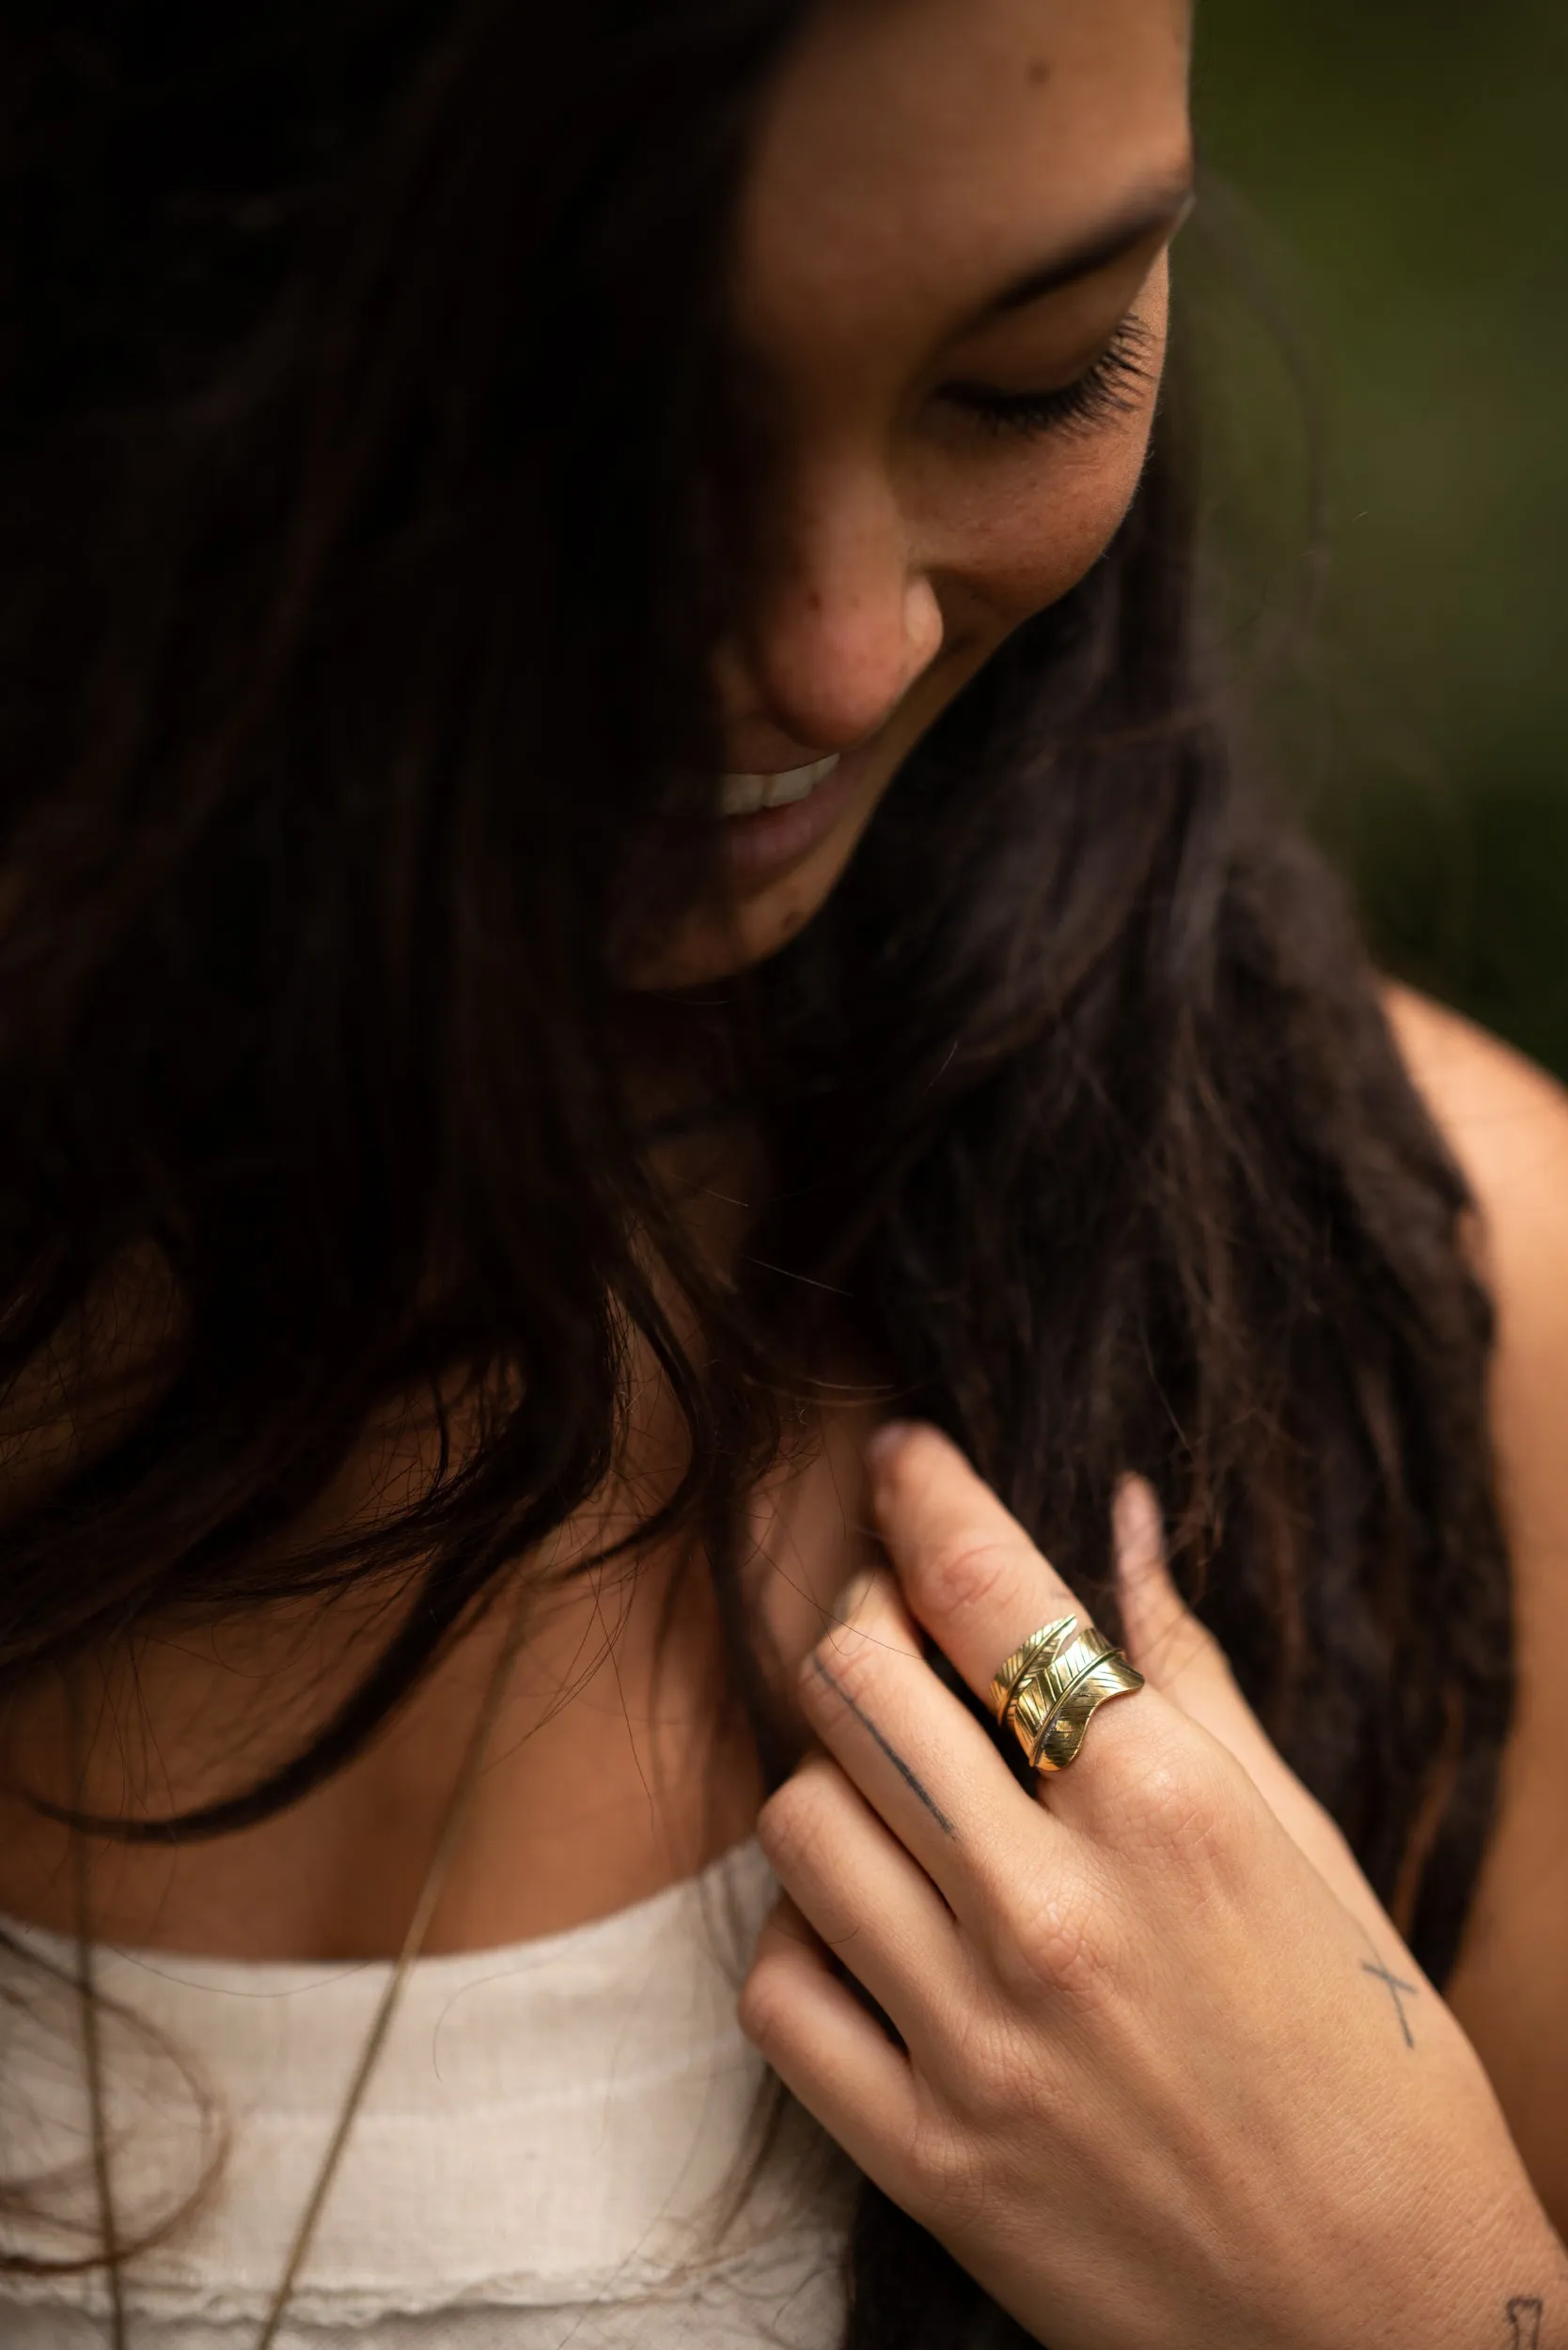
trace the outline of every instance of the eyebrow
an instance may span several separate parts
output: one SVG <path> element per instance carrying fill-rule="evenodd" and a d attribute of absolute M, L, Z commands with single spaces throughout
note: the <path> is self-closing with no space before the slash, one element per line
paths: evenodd
<path fill-rule="evenodd" d="M 1159 232 L 1172 237 L 1188 219 L 1197 202 L 1196 189 L 1190 179 L 1150 190 L 1074 248 L 1032 269 L 1012 281 L 980 309 L 975 323 L 1015 311 L 1103 272 L 1128 256 Z"/>

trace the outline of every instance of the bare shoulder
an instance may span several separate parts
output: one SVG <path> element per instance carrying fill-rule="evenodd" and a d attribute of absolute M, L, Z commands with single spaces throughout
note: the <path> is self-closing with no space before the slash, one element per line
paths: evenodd
<path fill-rule="evenodd" d="M 1449 1998 L 1485 2062 L 1524 2156 L 1560 2230 L 1568 2224 L 1568 1092 L 1527 1059 L 1457 1015 L 1401 988 L 1388 990 L 1387 1007 L 1408 1068 L 1469 1183 L 1479 1209 L 1478 1262 L 1496 1302 L 1499 1324 L 1492 1404 L 1503 1510 L 1513 1550 L 1519 1654 L 1520 1711 L 1504 1774 L 1502 1810 L 1458 1971 Z"/>
<path fill-rule="evenodd" d="M 1461 1015 L 1404 987 L 1389 985 L 1384 1002 L 1407 1067 L 1472 1186 L 1482 1215 L 1481 1240 L 1489 1279 L 1506 1285 L 1526 1257 L 1540 1277 L 1542 1248 L 1568 1274 L 1568 1091 L 1539 1067 Z M 1568 1314 L 1568 1284 L 1555 1299 L 1535 1278 L 1529 1300 L 1498 1299 L 1499 1307 L 1516 1302 L 1540 1311 L 1556 1306 Z"/>

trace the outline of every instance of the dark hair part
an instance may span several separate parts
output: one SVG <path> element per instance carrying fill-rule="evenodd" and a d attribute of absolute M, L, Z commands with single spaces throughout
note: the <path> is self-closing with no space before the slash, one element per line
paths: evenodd
<path fill-rule="evenodd" d="M 832 902 L 790 948 L 744 982 L 663 1012 L 762 1127 L 775 1187 L 734 1285 L 705 1271 L 653 1183 L 626 1071 L 638 1032 L 616 955 L 702 885 L 700 778 L 713 773 L 703 681 L 714 609 L 727 225 L 755 110 L 803 0 L 579 0 L 568 9 L 376 0 L 120 10 L 76 0 L 7 29 L 8 234 L 0 309 L 0 1381 L 14 1400 L 125 1264 L 151 1265 L 175 1308 L 143 1403 L 10 1519 L 0 1587 L 0 1676 L 16 1691 L 160 1623 L 385 1579 L 401 1603 L 382 1660 L 301 1752 L 199 1815 L 126 1832 L 213 1836 L 284 1807 L 343 1765 L 611 1465 L 623 1430 L 629 1331 L 653 1349 L 689 1427 L 689 1466 L 647 1529 L 699 1533 L 768 1782 L 793 1765 L 742 1599 L 744 1497 L 845 1313 L 913 1410 L 942 1423 L 1111 1623 L 1106 1525 L 1117 1478 L 1140 1469 L 1164 1497 L 1178 1568 L 1282 1752 L 1334 1814 L 1438 1982 L 1452 1963 L 1489 1822 L 1512 1698 L 1510 1597 L 1483 1423 L 1489 1311 L 1463 1256 L 1466 1191 L 1406 1077 L 1336 888 L 1294 831 L 1238 778 L 1195 645 L 1187 456 L 1168 409 L 1129 523 L 1083 586 L 1015 636 L 910 761 Z M 868 2185 L 851 2251 L 850 2350 L 1023 2340 L 937 2247 Z M 388 1401 L 417 1388 L 467 1429 L 417 1504 L 370 1533 L 304 1550 L 287 1539 Z"/>

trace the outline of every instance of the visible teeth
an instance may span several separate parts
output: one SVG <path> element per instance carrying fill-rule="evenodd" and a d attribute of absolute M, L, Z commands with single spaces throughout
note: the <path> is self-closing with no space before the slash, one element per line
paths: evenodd
<path fill-rule="evenodd" d="M 837 770 L 840 755 L 833 755 L 810 765 L 775 775 L 748 774 L 728 776 L 721 779 L 720 813 L 727 817 L 738 817 L 803 801 Z"/>

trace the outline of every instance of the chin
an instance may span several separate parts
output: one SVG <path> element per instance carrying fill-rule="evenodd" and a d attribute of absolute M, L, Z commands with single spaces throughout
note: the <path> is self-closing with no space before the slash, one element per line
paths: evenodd
<path fill-rule="evenodd" d="M 664 948 L 639 964 L 631 985 L 638 992 L 668 992 L 712 983 L 760 965 L 790 944 L 823 908 L 848 867 L 891 778 L 858 805 L 847 809 L 834 830 L 794 866 L 759 885 L 733 888 L 723 904 L 691 913 Z"/>

